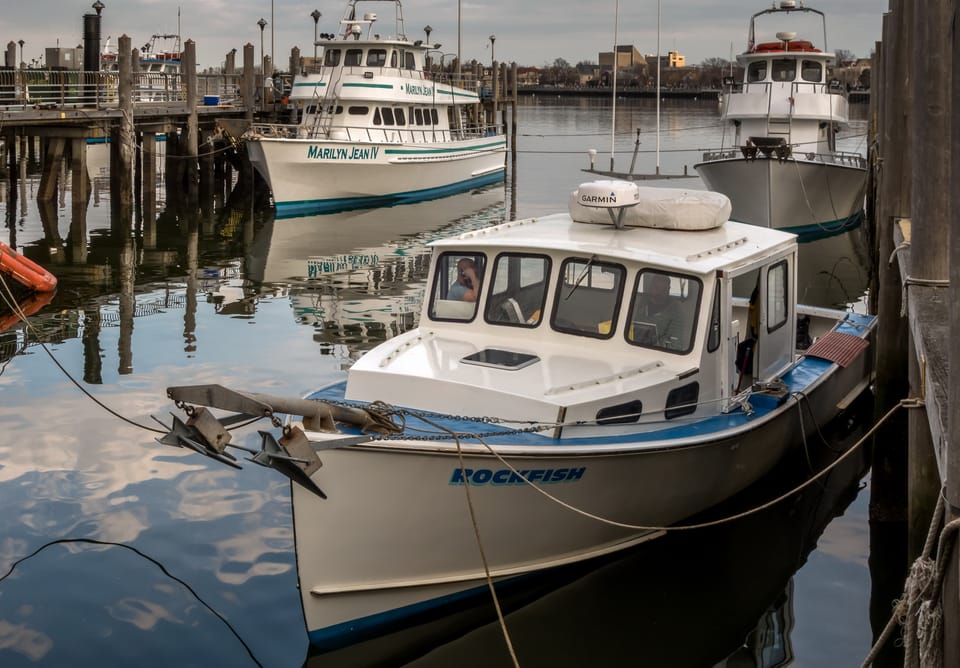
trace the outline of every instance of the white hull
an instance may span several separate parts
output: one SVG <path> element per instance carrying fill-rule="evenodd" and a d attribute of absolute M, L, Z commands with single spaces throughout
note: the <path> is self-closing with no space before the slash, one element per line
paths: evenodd
<path fill-rule="evenodd" d="M 495 579 L 514 577 L 606 554 L 658 536 L 660 532 L 613 526 L 565 508 L 511 475 L 507 466 L 472 439 L 463 439 L 463 469 L 471 471 L 469 489 L 462 482 L 461 465 L 455 443 L 392 441 L 321 452 L 323 466 L 311 478 L 329 498 L 323 499 L 295 482 L 292 487 L 297 558 L 303 607 L 312 645 L 327 650 L 397 626 L 421 611 L 452 604 L 472 594 L 486 595 L 486 578 L 467 501 L 468 489 L 490 574 Z M 805 405 L 802 424 L 796 397 L 766 412 L 759 406 L 754 418 L 729 417 L 729 426 L 704 436 L 691 427 L 685 439 L 673 430 L 669 439 L 629 442 L 629 437 L 600 449 L 593 439 L 556 446 L 516 446 L 517 455 L 503 455 L 512 467 L 532 478 L 549 478 L 551 482 L 535 481 L 543 490 L 572 507 L 616 522 L 647 527 L 669 526 L 728 499 L 766 474 L 799 439 L 802 428 L 811 431 L 837 414 L 842 400 L 861 389 L 863 379 L 869 376 L 869 356 L 861 355 L 850 367 L 833 369 L 802 390 L 812 412 Z M 801 384 L 810 379 L 802 371 L 796 375 Z M 320 440 L 324 435 L 309 433 L 310 438 Z"/>
<path fill-rule="evenodd" d="M 458 141 L 407 144 L 379 142 L 371 143 L 298 139 L 251 138 L 247 142 L 248 154 L 253 165 L 270 185 L 279 217 L 426 199 L 442 196 L 503 179 L 505 141 L 501 135 Z"/>
<path fill-rule="evenodd" d="M 695 167 L 709 190 L 723 193 L 729 197 L 732 207 L 731 220 L 793 232 L 806 239 L 842 232 L 860 223 L 863 215 L 866 175 L 866 170 L 859 167 L 790 158 L 786 160 L 727 158 L 697 164 Z"/>

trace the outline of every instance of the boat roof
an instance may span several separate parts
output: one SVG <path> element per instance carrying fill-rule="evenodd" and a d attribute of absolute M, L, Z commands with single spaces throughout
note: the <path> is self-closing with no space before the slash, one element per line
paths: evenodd
<path fill-rule="evenodd" d="M 803 0 L 780 0 L 779 4 L 753 14 L 750 19 L 747 50 L 740 56 L 745 58 L 755 56 L 762 58 L 767 57 L 774 53 L 778 55 L 813 57 L 834 57 L 827 48 L 826 19 L 822 11 L 804 5 Z M 792 13 L 807 14 L 818 17 L 822 33 L 821 48 L 815 48 L 811 41 L 797 40 L 797 32 L 776 32 L 776 41 L 757 42 L 756 33 L 756 24 L 758 17 L 773 14 L 788 15 Z M 782 45 L 783 49 L 776 49 L 778 43 Z M 778 28 L 785 27 L 780 25 L 778 19 Z"/>
<path fill-rule="evenodd" d="M 494 227 L 464 233 L 458 236 L 431 243 L 438 251 L 467 248 L 490 252 L 515 251 L 537 252 L 600 257 L 680 269 L 687 272 L 703 275 L 722 270 L 731 270 L 754 263 L 796 246 L 796 236 L 787 232 L 729 221 L 707 229 L 667 229 L 660 227 L 627 226 L 619 229 L 611 223 L 577 222 L 568 212 L 508 222 Z M 639 187 L 641 199 L 649 196 L 646 190 L 663 190 Z M 716 194 L 703 192 L 704 196 Z"/>

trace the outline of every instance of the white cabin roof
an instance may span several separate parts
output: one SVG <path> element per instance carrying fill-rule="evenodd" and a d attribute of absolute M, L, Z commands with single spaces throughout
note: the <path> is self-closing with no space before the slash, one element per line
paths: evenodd
<path fill-rule="evenodd" d="M 796 235 L 772 229 L 729 221 L 712 229 L 692 231 L 635 227 L 617 229 L 611 224 L 578 223 L 565 213 L 508 222 L 494 227 L 469 232 L 430 244 L 440 249 L 469 247 L 496 252 L 507 250 L 549 251 L 582 256 L 596 255 L 606 258 L 620 258 L 626 261 L 681 269 L 687 272 L 704 275 L 719 270 L 735 268 L 780 252 L 796 244 Z"/>

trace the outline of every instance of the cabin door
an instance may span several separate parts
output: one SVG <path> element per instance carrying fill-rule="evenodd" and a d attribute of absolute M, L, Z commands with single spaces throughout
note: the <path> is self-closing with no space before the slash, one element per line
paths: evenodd
<path fill-rule="evenodd" d="M 761 269 L 758 294 L 759 302 L 758 334 L 754 357 L 754 380 L 768 380 L 779 374 L 793 359 L 795 340 L 796 315 L 795 311 L 796 297 L 796 287 L 793 283 L 793 256 L 787 256 Z"/>

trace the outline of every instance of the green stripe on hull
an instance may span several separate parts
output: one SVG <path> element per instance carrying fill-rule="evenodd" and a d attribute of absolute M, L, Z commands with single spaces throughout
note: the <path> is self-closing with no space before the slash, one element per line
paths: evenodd
<path fill-rule="evenodd" d="M 864 219 L 864 211 L 861 210 L 856 213 L 846 218 L 817 224 L 780 228 L 784 231 L 796 234 L 800 243 L 809 242 L 841 234 L 856 228 L 861 225 Z"/>

